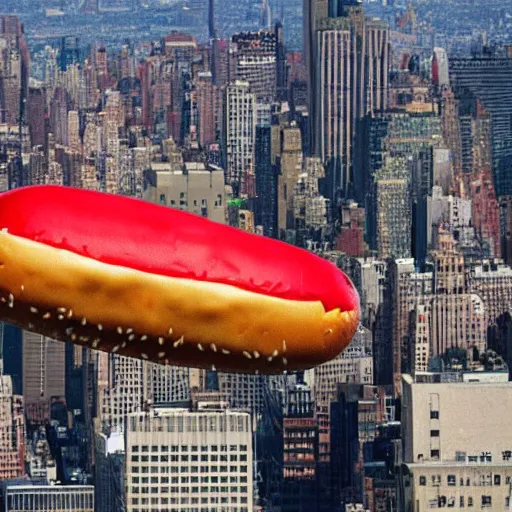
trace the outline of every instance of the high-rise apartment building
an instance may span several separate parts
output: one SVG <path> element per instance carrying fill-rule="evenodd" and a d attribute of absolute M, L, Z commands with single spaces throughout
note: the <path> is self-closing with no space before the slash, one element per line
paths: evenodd
<path fill-rule="evenodd" d="M 492 162 L 497 194 L 503 195 L 512 193 L 512 180 L 510 176 L 510 164 L 512 157 L 512 127 L 510 121 L 510 117 L 512 113 L 512 93 L 508 85 L 512 76 L 512 58 L 504 57 L 484 56 L 486 57 L 460 58 L 449 58 L 449 69 L 450 81 L 456 96 L 460 98 L 466 95 L 468 91 L 481 101 L 483 106 L 491 116 L 493 135 Z"/>
<path fill-rule="evenodd" d="M 5 480 L 14 479 L 23 476 L 24 472 L 24 455 L 25 429 L 23 397 L 14 393 L 12 383 L 12 377 L 3 374 L 2 368 L 3 364 L 2 359 L 0 359 L 0 481 Z"/>
<path fill-rule="evenodd" d="M 280 154 L 279 158 L 280 170 L 278 200 L 278 226 L 280 230 L 295 229 L 294 194 L 297 183 L 303 167 L 303 159 L 301 135 L 300 129 L 296 126 L 287 126 L 280 129 Z"/>
<path fill-rule="evenodd" d="M 124 432 L 113 431 L 108 436 L 100 432 L 95 432 L 95 512 L 114 512 L 125 509 L 125 483 L 124 479 L 125 467 Z"/>
<path fill-rule="evenodd" d="M 44 146 L 46 143 L 46 114 L 47 110 L 46 89 L 43 83 L 32 80 L 31 79 L 28 91 L 27 106 L 27 123 L 29 127 L 31 146 Z"/>
<path fill-rule="evenodd" d="M 374 176 L 374 189 L 373 196 L 375 201 L 376 217 L 376 241 L 377 257 L 382 260 L 390 258 L 407 258 L 411 256 L 412 244 L 412 207 L 410 197 L 410 182 L 408 178 L 407 160 L 403 157 L 391 157 L 387 156 L 382 167 Z"/>
<path fill-rule="evenodd" d="M 331 455 L 332 504 L 340 503 L 347 504 L 362 503 L 365 484 L 365 454 L 364 445 L 369 446 L 377 437 L 377 426 L 386 419 L 386 388 L 367 385 L 345 384 L 338 384 L 336 391 L 336 395 L 331 406 L 331 434 L 332 438 Z"/>
<path fill-rule="evenodd" d="M 223 395 L 227 396 L 230 404 L 233 408 L 249 411 L 254 419 L 264 413 L 265 409 L 265 402 L 271 394 L 278 395 L 284 393 L 285 383 L 285 378 L 282 376 L 269 376 L 229 373 L 217 372 L 218 389 Z M 278 400 L 281 402 L 283 398 L 281 395 Z"/>
<path fill-rule="evenodd" d="M 133 413 L 128 416 L 126 436 L 126 512 L 152 508 L 163 508 L 167 510 L 186 511 L 206 509 L 225 510 L 236 512 L 251 512 L 253 508 L 253 488 L 252 432 L 249 414 L 227 409 L 186 409 L 156 408 L 146 413 Z"/>
<path fill-rule="evenodd" d="M 466 284 L 469 291 L 479 296 L 483 301 L 485 305 L 487 323 L 487 327 L 496 326 L 512 308 L 512 269 L 500 260 L 483 260 L 470 266 L 466 271 Z"/>
<path fill-rule="evenodd" d="M 375 199 L 375 184 L 381 170 L 390 179 L 406 179 L 410 188 L 407 195 L 410 207 L 407 220 L 415 226 L 414 231 L 409 230 L 410 243 L 409 249 L 416 260 L 420 265 L 427 256 L 426 223 L 426 210 L 427 198 L 435 184 L 436 160 L 436 150 L 444 147 L 442 132 L 441 118 L 432 112 L 421 113 L 397 111 L 377 115 L 365 121 L 366 129 L 362 142 L 363 151 L 358 150 L 358 158 L 361 157 L 364 177 L 361 188 L 365 196 L 364 201 L 367 218 L 367 232 L 370 249 L 377 250 L 377 216 L 376 208 L 381 204 L 385 209 L 386 203 Z M 396 183 L 391 189 L 395 197 L 399 196 Z M 383 169 L 388 161 L 394 162 L 387 169 Z M 402 174 L 388 172 L 391 170 L 398 171 L 402 167 Z M 399 161 L 403 165 L 397 165 Z"/>
<path fill-rule="evenodd" d="M 318 429 L 314 411 L 314 405 L 311 390 L 307 385 L 297 384 L 288 393 L 287 402 L 283 419 L 283 481 L 282 512 L 316 512 L 318 508 L 318 502 L 320 498 L 318 494 L 317 469 L 318 447 Z"/>
<path fill-rule="evenodd" d="M 360 328 L 356 333 L 350 345 L 339 355 L 334 359 L 314 369 L 314 395 L 316 411 L 315 417 L 318 423 L 318 453 L 319 461 L 328 467 L 331 460 L 331 402 L 336 400 L 338 385 L 348 383 L 373 385 L 373 366 L 371 332 L 364 328 Z"/>
<path fill-rule="evenodd" d="M 482 170 L 474 176 L 471 182 L 470 187 L 472 201 L 473 225 L 477 236 L 482 246 L 485 246 L 486 252 L 490 257 L 501 258 L 501 238 L 499 205 L 491 173 L 489 168 Z"/>
<path fill-rule="evenodd" d="M 98 426 L 99 432 L 112 431 L 124 431 L 126 418 L 128 414 L 142 411 L 149 404 L 167 404 L 184 401 L 190 399 L 190 370 L 186 368 L 163 365 L 159 365 L 114 354 L 110 355 L 102 352 L 94 352 L 96 360 L 97 374 L 97 382 Z"/>
<path fill-rule="evenodd" d="M 512 264 L 512 195 L 507 195 L 499 198 L 500 208 L 500 222 L 502 246 L 502 257 L 508 265 Z"/>
<path fill-rule="evenodd" d="M 256 224 L 262 226 L 264 236 L 274 237 L 278 237 L 278 194 L 279 170 L 272 153 L 272 132 L 273 128 L 269 125 L 256 127 L 255 144 L 255 172 L 257 203 L 255 220 Z"/>
<path fill-rule="evenodd" d="M 315 108 L 317 115 L 314 121 L 314 132 L 316 136 L 315 148 L 322 161 L 326 163 L 329 170 L 329 186 L 332 192 L 339 190 L 347 190 L 352 178 L 350 171 L 350 165 L 352 157 L 352 99 L 350 95 L 354 93 L 351 86 L 352 71 L 350 63 L 356 50 L 352 48 L 353 42 L 351 35 L 349 21 L 345 17 L 326 21 L 317 33 L 316 42 L 316 60 L 317 64 L 315 93 L 318 93 L 318 104 Z"/>
<path fill-rule="evenodd" d="M 226 176 L 226 182 L 234 187 L 234 191 L 237 195 L 242 181 L 246 174 L 254 171 L 254 160 L 256 117 L 256 99 L 255 94 L 251 92 L 249 83 L 237 81 L 227 87 L 224 108 L 223 150 Z"/>
<path fill-rule="evenodd" d="M 270 30 L 262 30 L 257 32 L 245 32 L 233 35 L 232 39 L 236 61 L 236 79 L 240 81 L 247 82 L 251 93 L 255 95 L 256 101 L 264 103 L 271 103 L 276 100 L 277 94 L 277 33 Z"/>
<path fill-rule="evenodd" d="M 98 380 L 97 398 L 98 408 L 98 418 L 100 430 L 110 429 L 115 430 L 124 430 L 125 422 L 127 415 L 133 412 L 140 411 L 147 403 L 149 397 L 145 377 L 146 362 L 139 360 L 122 356 L 97 352 Z"/>
<path fill-rule="evenodd" d="M 0 123 L 5 123 L 17 126 L 22 120 L 26 119 L 26 103 L 28 91 L 30 56 L 27 43 L 25 39 L 23 26 L 19 18 L 15 16 L 0 16 L 0 23 L 0 58 Z"/>
<path fill-rule="evenodd" d="M 302 160 L 302 167 L 292 190 L 292 202 L 293 210 L 288 213 L 289 224 L 289 228 L 294 229 L 300 237 L 298 241 L 309 233 L 319 233 L 328 228 L 328 223 L 331 218 L 330 211 L 330 201 L 320 193 L 320 188 L 321 180 L 325 178 L 325 168 L 320 158 L 307 157 Z M 283 197 L 284 207 L 286 204 Z M 288 190 L 287 195 L 291 194 Z"/>
<path fill-rule="evenodd" d="M 357 2 L 343 4 L 332 1 L 306 1 L 305 10 L 305 51 L 309 77 L 310 111 L 314 128 L 314 153 L 321 157 L 327 167 L 331 192 L 330 199 L 338 198 L 352 194 L 363 184 L 362 176 L 354 175 L 353 164 L 353 146 L 356 132 L 359 128 L 359 122 L 365 115 L 371 115 L 388 108 L 389 38 L 387 26 L 380 21 L 367 19 Z"/>
<path fill-rule="evenodd" d="M 27 411 L 27 415 L 35 420 L 49 419 L 50 403 L 51 399 L 55 397 L 65 398 L 65 344 L 41 335 L 23 331 L 23 394 Z"/>
<path fill-rule="evenodd" d="M 196 82 L 197 106 L 199 122 L 198 133 L 198 141 L 201 147 L 207 148 L 209 144 L 221 141 L 222 121 L 222 91 L 218 86 L 214 84 L 211 72 L 200 72 Z"/>

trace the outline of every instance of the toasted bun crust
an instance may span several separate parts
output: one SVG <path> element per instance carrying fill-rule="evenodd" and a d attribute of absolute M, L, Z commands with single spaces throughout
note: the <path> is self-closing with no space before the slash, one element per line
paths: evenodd
<path fill-rule="evenodd" d="M 359 324 L 359 309 L 343 312 L 338 309 L 326 312 L 320 301 L 312 302 L 286 300 L 246 291 L 230 285 L 163 276 L 108 264 L 1 231 L 0 236 L 0 317 L 23 328 L 63 341 L 68 341 L 92 348 L 161 363 L 236 372 L 269 374 L 312 367 L 332 359 L 348 345 Z"/>

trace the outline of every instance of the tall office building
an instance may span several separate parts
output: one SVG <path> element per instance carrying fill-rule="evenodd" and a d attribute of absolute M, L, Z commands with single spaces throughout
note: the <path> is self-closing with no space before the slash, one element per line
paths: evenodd
<path fill-rule="evenodd" d="M 294 124 L 287 126 L 282 126 L 280 132 L 280 153 L 279 160 L 280 170 L 278 200 L 278 226 L 281 231 L 288 229 L 295 229 L 294 210 L 294 191 L 296 185 L 303 170 L 303 159 L 301 133 L 299 128 Z"/>
<path fill-rule="evenodd" d="M 119 431 L 124 431 L 126 418 L 129 414 L 141 411 L 151 403 L 166 404 L 188 400 L 190 396 L 190 373 L 188 368 L 159 365 L 122 356 L 96 352 L 98 373 L 97 399 L 98 407 L 98 428 L 100 432 Z"/>
<path fill-rule="evenodd" d="M 46 122 L 47 103 L 46 96 L 46 89 L 42 83 L 31 80 L 28 92 L 27 105 L 27 123 L 29 127 L 31 146 L 45 146 L 46 142 L 46 133 L 47 129 Z"/>
<path fill-rule="evenodd" d="M 180 511 L 188 511 L 201 508 L 239 512 L 253 512 L 253 478 L 251 415 L 204 402 L 192 410 L 186 409 L 156 408 L 148 413 L 133 413 L 128 416 L 126 436 L 126 512 L 132 512 L 148 507 Z"/>
<path fill-rule="evenodd" d="M 11 377 L 3 374 L 2 368 L 3 362 L 0 357 L 0 481 L 5 480 L 14 479 L 23 476 L 24 472 L 24 442 L 25 438 L 23 397 L 14 393 Z"/>
<path fill-rule="evenodd" d="M 55 397 L 65 398 L 65 344 L 51 339 L 41 335 L 24 331 L 23 336 L 23 394 L 27 411 L 27 416 L 39 421 L 49 419 L 51 399 Z"/>
<path fill-rule="evenodd" d="M 147 390 L 145 383 L 145 370 L 146 362 L 122 356 L 98 353 L 98 395 L 97 399 L 99 428 L 103 430 L 107 429 L 116 430 L 124 430 L 126 416 L 133 412 L 142 410 L 148 399 Z"/>
<path fill-rule="evenodd" d="M 106 435 L 100 432 L 95 433 L 95 504 L 95 512 L 116 512 L 121 510 L 125 510 L 125 483 L 124 479 L 125 469 L 124 433 L 116 431 L 114 431 Z"/>
<path fill-rule="evenodd" d="M 200 72 L 196 82 L 197 108 L 199 121 L 198 136 L 199 145 L 203 148 L 207 148 L 209 144 L 215 143 L 220 141 L 222 126 L 222 91 L 218 86 L 214 84 L 211 72 Z"/>
<path fill-rule="evenodd" d="M 283 479 L 282 512 L 317 512 L 319 497 L 316 468 L 318 455 L 318 427 L 314 412 L 314 405 L 311 390 L 307 385 L 297 384 L 288 393 L 287 402 L 283 419 L 283 441 L 284 445 L 283 458 Z"/>
<path fill-rule="evenodd" d="M 321 180 L 325 178 L 325 168 L 320 158 L 308 157 L 302 160 L 302 167 L 293 187 L 292 198 L 292 211 L 288 213 L 288 227 L 297 231 L 298 238 L 296 242 L 300 243 L 304 236 L 312 234 L 319 236 L 328 228 L 328 222 L 332 217 L 330 214 L 330 201 L 320 193 L 320 186 Z M 284 206 L 287 206 L 284 197 L 283 199 Z"/>
<path fill-rule="evenodd" d="M 314 94 L 318 93 L 318 104 L 315 108 L 316 115 L 314 130 L 316 136 L 315 151 L 327 165 L 329 173 L 329 187 L 331 194 L 341 190 L 346 191 L 352 179 L 349 169 L 352 156 L 352 115 L 351 111 L 353 91 L 351 81 L 353 71 L 350 64 L 356 51 L 352 46 L 354 42 L 351 37 L 350 24 L 346 18 L 341 18 L 324 22 L 330 28 L 317 31 L 317 83 Z"/>
<path fill-rule="evenodd" d="M 406 180 L 409 191 L 406 196 L 408 204 L 403 207 L 409 210 L 404 218 L 409 224 L 415 226 L 414 230 L 403 228 L 407 233 L 409 250 L 420 266 L 427 256 L 427 213 L 427 198 L 437 180 L 436 173 L 442 175 L 441 157 L 436 164 L 436 151 L 444 148 L 441 119 L 435 112 L 416 112 L 399 111 L 379 114 L 365 121 L 366 129 L 364 140 L 362 156 L 363 182 L 361 189 L 365 196 L 364 200 L 367 219 L 367 235 L 370 249 L 377 250 L 378 224 L 377 207 L 386 208 L 387 202 L 378 201 L 376 195 L 376 179 L 395 179 Z M 399 198 L 398 185 L 394 184 L 390 191 L 394 188 L 393 196 Z M 409 257 L 406 251 L 401 257 Z"/>
<path fill-rule="evenodd" d="M 362 384 L 373 384 L 373 366 L 371 332 L 362 327 L 355 335 L 349 347 L 333 360 L 314 369 L 314 394 L 319 433 L 319 462 L 329 463 L 331 455 L 330 416 L 330 404 L 336 397 L 338 384 L 351 383 Z"/>
<path fill-rule="evenodd" d="M 26 118 L 26 105 L 28 90 L 30 55 L 24 35 L 24 28 L 19 18 L 15 16 L 0 16 L 0 46 L 2 50 L 0 54 L 0 122 L 16 126 Z"/>
<path fill-rule="evenodd" d="M 377 257 L 382 260 L 390 258 L 407 258 L 411 256 L 412 221 L 412 215 L 410 197 L 410 186 L 408 178 L 408 171 L 405 157 L 388 157 L 383 167 L 375 176 L 375 189 L 374 196 L 376 203 L 376 216 L 377 222 L 376 237 Z"/>
<path fill-rule="evenodd" d="M 368 455 L 368 448 L 377 437 L 377 426 L 385 420 L 386 388 L 367 385 L 345 384 L 339 384 L 336 390 L 336 396 L 331 405 L 332 465 L 331 476 L 332 480 L 333 504 L 342 503 L 346 505 L 356 503 L 362 503 L 365 488 L 368 483 L 366 479 L 367 475 L 365 465 Z"/>
<path fill-rule="evenodd" d="M 251 93 L 255 95 L 256 101 L 264 103 L 271 103 L 276 100 L 277 94 L 277 37 L 280 33 L 267 30 L 262 30 L 258 32 L 250 32 L 235 34 L 232 38 L 236 61 L 236 78 L 240 81 L 247 82 Z M 282 55 L 278 55 L 281 59 L 280 63 L 282 68 Z M 280 75 L 281 83 L 283 77 Z"/>
<path fill-rule="evenodd" d="M 330 199 L 337 199 L 336 204 L 341 197 L 353 195 L 362 184 L 363 177 L 353 173 L 353 148 L 356 132 L 360 129 L 359 122 L 365 115 L 372 115 L 387 108 L 389 61 L 389 33 L 386 25 L 379 21 L 367 19 L 358 3 L 344 4 L 332 1 L 312 1 L 306 3 L 306 60 L 309 76 L 310 112 L 314 129 L 314 153 L 321 157 L 327 167 L 329 179 L 328 183 Z"/>
<path fill-rule="evenodd" d="M 234 187 L 234 193 L 238 194 L 242 180 L 247 173 L 254 171 L 254 154 L 256 119 L 256 97 L 250 90 L 249 83 L 237 81 L 227 87 L 224 109 L 223 154 L 225 164 L 226 182 Z"/>
<path fill-rule="evenodd" d="M 255 222 L 262 227 L 264 236 L 274 237 L 278 236 L 278 188 L 279 174 L 278 167 L 272 157 L 272 127 L 269 125 L 256 127 L 255 144 L 255 167 L 256 193 L 257 197 Z"/>
<path fill-rule="evenodd" d="M 449 58 L 449 69 L 450 81 L 455 94 L 459 98 L 466 96 L 468 91 L 482 102 L 483 106 L 492 117 L 492 139 L 493 143 L 492 152 L 493 173 L 495 177 L 496 191 L 499 196 L 512 193 L 511 163 L 512 159 L 512 127 L 510 120 L 512 113 L 512 92 L 509 86 L 512 76 L 512 57 L 501 57 L 488 56 L 484 57 L 462 58 Z"/>

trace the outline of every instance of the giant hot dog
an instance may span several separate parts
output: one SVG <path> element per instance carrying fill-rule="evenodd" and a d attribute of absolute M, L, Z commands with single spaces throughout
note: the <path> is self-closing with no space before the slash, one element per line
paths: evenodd
<path fill-rule="evenodd" d="M 0 194 L 0 319 L 16 324 L 27 330 L 92 348 L 162 363 L 227 371 L 272 373 L 313 367 L 331 359 L 341 352 L 351 340 L 359 321 L 359 297 L 349 279 L 331 263 L 305 250 L 213 222 L 196 215 L 135 199 L 58 186 L 32 186 Z"/>

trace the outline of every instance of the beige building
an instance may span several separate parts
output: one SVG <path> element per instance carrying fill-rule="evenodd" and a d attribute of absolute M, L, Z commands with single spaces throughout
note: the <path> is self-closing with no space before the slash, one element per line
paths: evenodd
<path fill-rule="evenodd" d="M 203 163 L 191 162 L 184 163 L 183 168 L 176 168 L 167 162 L 152 162 L 150 171 L 146 171 L 143 198 L 148 201 L 197 214 L 219 223 L 226 223 L 224 172 L 219 168 L 207 169 Z"/>
<path fill-rule="evenodd" d="M 409 374 L 402 377 L 403 399 L 402 435 L 403 441 L 403 462 L 400 480 L 400 510 L 407 512 L 418 512 L 445 507 L 457 510 L 510 510 L 512 466 L 512 442 L 509 434 L 512 408 L 512 383 L 500 382 L 415 383 Z"/>
<path fill-rule="evenodd" d="M 215 510 L 225 510 L 231 512 L 253 512 L 253 472 L 251 423 L 249 414 L 226 409 L 202 409 L 195 410 L 162 408 L 146 413 L 134 413 L 128 416 L 126 438 L 126 512 L 155 509 L 172 511 Z"/>

